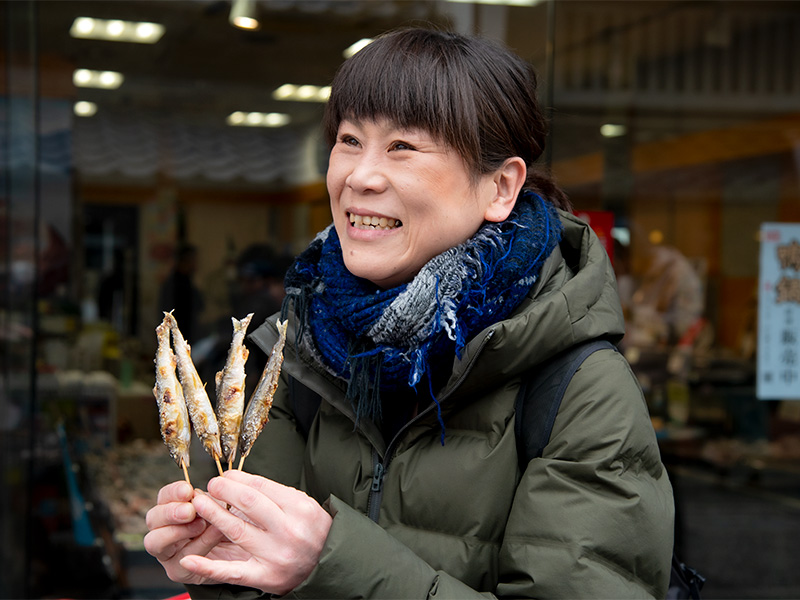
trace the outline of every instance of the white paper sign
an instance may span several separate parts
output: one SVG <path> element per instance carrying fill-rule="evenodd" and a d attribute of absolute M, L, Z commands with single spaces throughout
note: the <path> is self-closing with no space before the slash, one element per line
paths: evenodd
<path fill-rule="evenodd" d="M 780 223 L 762 223 L 761 231 L 760 267 L 758 309 L 757 397 L 763 400 L 800 399 L 800 224 Z"/>

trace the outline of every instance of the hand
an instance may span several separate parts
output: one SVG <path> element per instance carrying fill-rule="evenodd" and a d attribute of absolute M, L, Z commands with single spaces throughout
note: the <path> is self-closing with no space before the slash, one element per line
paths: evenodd
<path fill-rule="evenodd" d="M 212 530 L 221 532 L 237 550 L 239 558 L 231 559 L 233 552 L 224 557 L 198 552 L 198 556 L 186 556 L 180 560 L 181 567 L 202 580 L 230 583 L 257 588 L 268 593 L 284 595 L 305 580 L 317 564 L 332 523 L 332 517 L 314 500 L 301 491 L 258 476 L 230 469 L 223 476 L 212 479 L 207 486 L 210 495 L 196 494 L 192 501 L 197 514 L 213 526 Z M 224 504 L 232 506 L 231 511 L 225 510 Z"/>
<path fill-rule="evenodd" d="M 146 516 L 146 521 L 149 531 L 144 540 L 145 549 L 161 563 L 170 579 L 177 582 L 194 584 L 217 583 L 181 567 L 180 560 L 187 555 L 206 555 L 213 558 L 238 559 L 243 557 L 227 541 L 219 530 L 209 526 L 205 520 L 197 516 L 195 509 L 191 501 L 196 493 L 186 481 L 178 481 L 165 486 L 159 491 L 157 505 L 149 510 Z"/>

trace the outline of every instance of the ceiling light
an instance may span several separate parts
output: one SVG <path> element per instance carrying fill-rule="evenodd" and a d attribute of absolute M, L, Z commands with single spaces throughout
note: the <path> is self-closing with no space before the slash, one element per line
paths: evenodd
<path fill-rule="evenodd" d="M 95 103 L 87 101 L 79 101 L 74 104 L 73 110 L 75 115 L 79 116 L 88 117 L 93 116 L 97 111 L 97 106 Z"/>
<path fill-rule="evenodd" d="M 264 114 L 257 112 L 251 112 L 246 115 L 245 124 L 252 126 L 256 126 L 261 125 L 264 121 Z"/>
<path fill-rule="evenodd" d="M 542 2 L 542 0 L 446 0 L 450 2 L 480 4 L 497 5 L 518 6 L 534 6 Z"/>
<path fill-rule="evenodd" d="M 317 95 L 318 89 L 316 86 L 308 85 L 303 85 L 297 88 L 296 94 L 298 99 L 304 100 L 308 100 L 313 98 Z"/>
<path fill-rule="evenodd" d="M 289 84 L 285 84 L 274 90 L 272 95 L 274 99 L 288 101 L 321 102 L 325 102 L 329 99 L 331 91 L 330 86 L 299 85 Z"/>
<path fill-rule="evenodd" d="M 75 38 L 140 43 L 154 44 L 163 36 L 165 29 L 163 25 L 157 23 L 126 21 L 117 19 L 111 20 L 98 19 L 83 16 L 75 19 L 70 29 L 70 35 Z"/>
<path fill-rule="evenodd" d="M 257 18 L 255 3 L 251 0 L 234 0 L 229 17 L 229 22 L 235 26 L 243 29 L 254 30 L 259 28 L 260 24 Z"/>
<path fill-rule="evenodd" d="M 273 98 L 280 100 L 284 100 L 293 97 L 297 90 L 297 86 L 290 84 L 285 84 L 273 91 Z"/>
<path fill-rule="evenodd" d="M 121 73 L 113 71 L 97 71 L 86 69 L 76 69 L 73 74 L 73 84 L 77 87 L 85 87 L 105 89 L 116 89 L 123 83 L 124 77 Z"/>
<path fill-rule="evenodd" d="M 235 112 L 228 116 L 226 120 L 228 124 L 233 125 L 241 125 L 245 123 L 246 117 L 246 113 L 239 111 Z"/>
<path fill-rule="evenodd" d="M 623 136 L 627 133 L 627 129 L 625 125 L 617 124 L 607 123 L 600 126 L 600 132 L 603 137 L 611 138 Z"/>
<path fill-rule="evenodd" d="M 77 17 L 73 23 L 71 32 L 74 37 L 82 37 L 89 36 L 93 31 L 95 27 L 95 20 L 87 17 Z M 77 32 L 78 36 L 75 35 Z"/>
<path fill-rule="evenodd" d="M 106 32 L 109 37 L 113 38 L 117 38 L 121 37 L 124 32 L 126 28 L 126 24 L 122 21 L 118 20 L 111 20 L 106 23 Z"/>
<path fill-rule="evenodd" d="M 235 126 L 260 127 L 279 127 L 287 125 L 291 120 L 288 114 L 271 112 L 272 113 L 251 112 L 237 111 L 232 113 L 226 118 L 226 122 L 230 125 Z"/>
<path fill-rule="evenodd" d="M 87 69 L 76 69 L 73 74 L 73 82 L 76 86 L 83 87 L 88 86 L 89 82 L 91 81 L 93 76 L 93 72 Z"/>
<path fill-rule="evenodd" d="M 346 59 L 351 57 L 366 46 L 370 44 L 374 40 L 371 38 L 362 38 L 347 48 L 343 51 L 343 55 Z"/>

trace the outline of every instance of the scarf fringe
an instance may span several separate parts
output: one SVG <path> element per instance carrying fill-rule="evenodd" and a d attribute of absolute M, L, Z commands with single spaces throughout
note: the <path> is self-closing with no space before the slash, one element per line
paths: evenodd
<path fill-rule="evenodd" d="M 413 281 L 385 291 L 349 273 L 344 266 L 339 240 L 332 226 L 325 229 L 296 260 L 286 276 L 287 295 L 282 308 L 282 319 L 287 316 L 289 301 L 294 303 L 297 346 L 304 345 L 327 371 L 347 381 L 347 396 L 355 412 L 357 424 L 362 417 L 378 422 L 382 419 L 381 390 L 394 391 L 409 386 L 414 389 L 426 375 L 430 396 L 435 404 L 444 444 L 444 424 L 441 407 L 434 392 L 431 365 L 435 358 L 454 354 L 459 358 L 472 335 L 509 315 L 524 298 L 539 275 L 543 262 L 560 240 L 561 228 L 558 213 L 550 203 L 530 192 L 523 192 L 508 220 L 500 223 L 487 223 L 470 240 L 431 259 Z"/>

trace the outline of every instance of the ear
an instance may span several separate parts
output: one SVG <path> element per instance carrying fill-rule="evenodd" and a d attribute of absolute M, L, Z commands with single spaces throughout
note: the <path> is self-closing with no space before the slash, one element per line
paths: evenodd
<path fill-rule="evenodd" d="M 484 217 L 486 221 L 501 222 L 507 218 L 514 207 L 519 193 L 527 177 L 527 166 L 521 157 L 511 157 L 505 161 L 492 177 L 493 191 L 494 196 L 486 210 Z"/>

